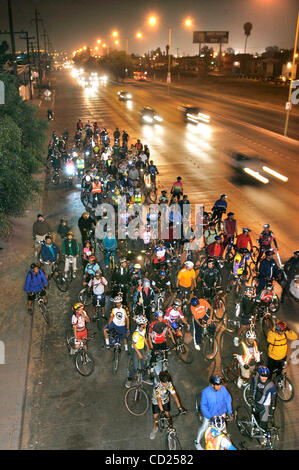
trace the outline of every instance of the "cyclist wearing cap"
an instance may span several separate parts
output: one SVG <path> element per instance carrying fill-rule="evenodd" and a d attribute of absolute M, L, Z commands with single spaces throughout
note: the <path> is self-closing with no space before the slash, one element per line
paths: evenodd
<path fill-rule="evenodd" d="M 202 269 L 200 274 L 201 282 L 203 289 L 206 288 L 211 289 L 219 284 L 221 280 L 220 277 L 220 271 L 217 267 L 216 264 L 216 260 L 213 258 L 208 258 L 207 261 L 206 265 L 204 265 Z"/>
<path fill-rule="evenodd" d="M 215 222 L 211 222 L 208 224 L 208 228 L 205 230 L 204 235 L 204 239 L 206 249 L 209 245 L 215 241 L 215 236 L 219 235 L 219 233 L 217 229 L 216 230 L 216 226 Z"/>
<path fill-rule="evenodd" d="M 237 384 L 238 388 L 241 388 L 244 382 L 248 381 L 251 377 L 256 365 L 260 363 L 260 354 L 256 340 L 256 334 L 254 330 L 248 329 L 245 334 L 245 342 L 241 342 L 239 354 L 234 354 L 240 366 L 240 375 L 238 378 Z"/>
<path fill-rule="evenodd" d="M 65 257 L 65 265 L 64 269 L 65 275 L 68 273 L 70 260 L 72 260 L 73 266 L 73 275 L 74 279 L 76 277 L 77 269 L 77 259 L 79 255 L 79 247 L 78 242 L 74 239 L 74 235 L 71 231 L 67 233 L 67 238 L 63 241 L 62 246 L 62 252 Z"/>
<path fill-rule="evenodd" d="M 252 407 L 252 411 L 259 425 L 262 429 L 267 430 L 267 424 L 273 422 L 273 417 L 275 409 L 276 401 L 277 394 L 275 385 L 270 379 L 270 370 L 265 366 L 259 366 L 256 374 L 252 380 L 250 387 L 250 393 L 249 402 Z"/>
<path fill-rule="evenodd" d="M 208 256 L 220 259 L 223 257 L 224 247 L 220 234 L 215 236 L 215 241 L 207 246 L 207 250 Z"/>
<path fill-rule="evenodd" d="M 193 270 L 194 264 L 190 261 L 186 261 L 184 264 L 184 268 L 181 269 L 177 275 L 176 288 L 181 289 L 185 291 L 189 294 L 195 288 L 196 284 L 196 274 L 194 268 Z"/>
<path fill-rule="evenodd" d="M 89 237 L 89 232 L 93 230 L 94 230 L 96 224 L 95 220 L 91 217 L 90 216 L 88 212 L 84 212 L 81 216 L 78 221 L 78 226 L 81 233 L 82 241 L 82 245 L 84 245 L 87 238 L 88 239 Z"/>
<path fill-rule="evenodd" d="M 225 248 L 229 241 L 230 240 L 234 241 L 234 237 L 237 236 L 237 225 L 236 221 L 233 216 L 234 216 L 234 212 L 229 212 L 226 219 L 224 219 L 223 223 L 224 245 Z"/>
<path fill-rule="evenodd" d="M 240 248 L 247 248 L 248 250 L 248 245 L 250 245 L 250 250 L 254 249 L 253 248 L 253 246 L 251 238 L 249 234 L 251 231 L 249 228 L 245 227 L 244 227 L 242 231 L 242 234 L 240 234 L 237 236 L 236 243 L 237 250 L 239 251 Z"/>
<path fill-rule="evenodd" d="M 174 345 L 175 343 L 173 334 L 170 328 L 169 323 L 166 319 L 163 318 L 164 314 L 162 310 L 158 310 L 154 313 L 156 318 L 150 325 L 148 335 L 149 343 L 150 347 L 154 354 L 152 354 L 151 358 L 151 362 L 153 362 L 155 353 L 158 351 L 167 349 L 167 336 L 170 336 Z"/>
<path fill-rule="evenodd" d="M 145 369 L 145 346 L 148 352 L 149 350 L 149 345 L 146 338 L 146 328 L 148 320 L 144 315 L 138 315 L 134 318 L 137 325 L 136 329 L 132 335 L 132 357 L 131 366 L 126 384 L 125 385 L 126 388 L 130 388 L 132 385 L 132 381 L 135 376 L 138 369 Z M 148 379 L 147 380 L 143 374 L 143 380 L 146 384 L 152 385 L 152 381 Z"/>
<path fill-rule="evenodd" d="M 214 335 L 216 329 L 215 325 L 213 321 L 213 310 L 210 304 L 207 300 L 203 299 L 199 299 L 196 297 L 191 298 L 191 312 L 193 316 L 193 326 L 194 330 L 193 334 L 195 349 L 200 351 L 200 345 L 201 345 L 203 329 L 208 328 L 211 334 Z"/>
<path fill-rule="evenodd" d="M 40 295 L 43 299 L 45 304 L 47 303 L 47 299 L 46 294 L 45 287 L 48 286 L 48 281 L 43 271 L 38 264 L 32 263 L 30 269 L 27 275 L 25 283 L 24 290 L 27 294 L 28 308 L 28 313 L 32 313 L 32 304 L 35 299 L 37 293 L 40 293 Z"/>
<path fill-rule="evenodd" d="M 161 196 L 159 198 L 159 205 L 162 204 L 168 204 L 169 200 L 168 199 L 167 192 L 166 190 L 162 190 L 161 192 Z"/>
<path fill-rule="evenodd" d="M 182 303 L 180 299 L 174 299 L 173 304 L 169 306 L 165 313 L 164 319 L 168 322 L 171 328 L 176 331 L 177 336 L 183 336 L 183 332 L 179 330 L 179 326 L 182 321 L 187 327 L 189 332 L 190 328 L 188 322 L 184 316 L 182 312 L 181 307 Z"/>
<path fill-rule="evenodd" d="M 120 258 L 119 263 L 119 267 L 118 267 L 113 271 L 112 275 L 111 280 L 116 289 L 121 288 L 123 293 L 123 300 L 125 305 L 126 305 L 127 293 L 128 286 L 130 282 L 131 278 L 129 267 L 128 267 L 126 258 Z"/>
<path fill-rule="evenodd" d="M 246 263 L 248 260 L 250 256 L 249 250 L 246 248 L 240 248 L 235 256 L 233 260 L 233 273 L 234 277 L 240 276 L 243 274 L 246 267 Z"/>
<path fill-rule="evenodd" d="M 260 234 L 258 241 L 260 248 L 258 257 L 257 262 L 261 259 L 262 256 L 265 251 L 270 249 L 273 241 L 275 248 L 276 252 L 278 249 L 277 242 L 274 234 L 270 229 L 270 225 L 265 223 L 264 228 L 264 229 Z"/>
<path fill-rule="evenodd" d="M 95 255 L 90 255 L 88 259 L 88 263 L 86 265 L 84 273 L 85 273 L 83 284 L 83 286 L 86 286 L 89 282 L 95 275 L 96 272 L 100 270 L 100 267 L 96 260 L 96 259 Z"/>
<path fill-rule="evenodd" d="M 216 416 L 223 416 L 227 414 L 229 415 L 229 420 L 232 420 L 232 399 L 230 394 L 226 388 L 223 384 L 223 380 L 221 376 L 217 375 L 212 375 L 209 380 L 210 385 L 203 390 L 201 396 L 200 407 L 203 415 L 203 419 L 202 426 L 198 429 L 197 437 L 195 442 L 195 446 L 197 450 L 204 450 L 200 444 L 201 439 L 204 434 L 209 426 L 209 423 L 212 418 Z"/>
<path fill-rule="evenodd" d="M 227 203 L 226 198 L 227 200 L 227 195 L 223 194 L 220 197 L 220 199 L 216 200 L 212 209 L 213 212 L 212 217 L 214 218 L 218 217 L 221 222 L 222 216 L 222 214 L 226 212 L 227 208 Z"/>
<path fill-rule="evenodd" d="M 236 309 L 236 317 L 240 316 L 240 327 L 237 333 L 237 335 L 234 339 L 234 344 L 237 348 L 239 345 L 239 339 L 250 324 L 251 318 L 254 314 L 255 306 L 255 297 L 256 295 L 254 287 L 246 286 L 240 304 L 237 304 Z"/>
<path fill-rule="evenodd" d="M 205 450 L 237 450 L 235 446 L 233 446 L 226 432 L 226 424 L 224 416 L 215 416 L 212 421 L 210 426 L 208 428 L 205 433 L 205 439 L 206 445 Z"/>
<path fill-rule="evenodd" d="M 88 283 L 88 292 L 92 291 L 93 296 L 92 303 L 92 311 L 94 316 L 93 318 L 94 322 L 97 318 L 95 316 L 97 303 L 101 307 L 102 317 L 104 319 L 105 297 L 105 292 L 108 287 L 108 282 L 105 277 L 102 276 L 102 271 L 99 269 L 95 274 L 94 278 L 90 279 Z"/>
<path fill-rule="evenodd" d="M 84 304 L 80 303 L 76 303 L 73 307 L 72 323 L 74 335 L 75 337 L 75 341 L 73 345 L 73 346 L 76 350 L 80 345 L 81 340 L 89 338 L 88 337 L 88 335 L 86 325 L 86 321 L 87 323 L 91 322 L 89 317 L 84 309 Z M 84 347 L 84 349 L 87 349 L 86 344 L 85 342 Z"/>
<path fill-rule="evenodd" d="M 142 305 L 146 312 L 149 307 L 154 300 L 155 296 L 153 289 L 151 288 L 151 284 L 150 280 L 144 278 L 142 284 L 140 283 L 134 296 L 134 304 L 139 306 L 140 308 Z"/>
<path fill-rule="evenodd" d="M 257 287 L 256 289 L 258 295 L 264 288 L 267 284 L 275 278 L 278 278 L 280 274 L 280 271 L 277 264 L 273 258 L 274 253 L 273 250 L 267 250 L 265 253 L 266 257 L 260 262 L 259 271 L 259 279 L 258 277 L 259 282 Z"/>
<path fill-rule="evenodd" d="M 106 348 L 110 347 L 109 337 L 108 332 L 115 330 L 121 339 L 124 338 L 124 343 L 125 351 L 128 351 L 127 338 L 130 332 L 129 327 L 129 312 L 128 308 L 123 305 L 121 297 L 118 296 L 114 298 L 114 302 L 115 306 L 112 309 L 110 317 L 108 323 L 103 330 L 105 340 Z"/>
<path fill-rule="evenodd" d="M 145 229 L 141 231 L 140 237 L 143 241 L 144 246 L 143 249 L 147 249 L 150 248 L 154 240 L 154 235 L 151 229 L 150 225 L 146 225 Z"/>
<path fill-rule="evenodd" d="M 155 439 L 156 435 L 158 431 L 158 419 L 159 413 L 164 413 L 168 418 L 170 415 L 170 395 L 172 395 L 176 402 L 179 411 L 183 413 L 185 411 L 181 404 L 180 400 L 172 383 L 171 375 L 166 371 L 162 371 L 159 375 L 159 382 L 154 386 L 152 398 L 153 424 L 153 429 L 149 436 L 151 440 Z"/>
<path fill-rule="evenodd" d="M 154 254 L 153 252 L 154 257 L 153 262 L 155 266 L 156 267 L 162 263 L 168 262 L 167 261 L 167 259 L 171 256 L 167 248 L 164 244 L 163 240 L 159 240 L 154 250 Z"/>
<path fill-rule="evenodd" d="M 287 341 L 290 340 L 296 340 L 298 337 L 295 331 L 289 328 L 285 322 L 277 320 L 275 325 L 272 330 L 268 332 L 267 338 L 268 346 L 268 367 L 270 370 L 271 376 L 274 369 L 278 369 L 278 375 L 280 375 L 284 365 L 287 355 L 288 348 Z"/>
<path fill-rule="evenodd" d="M 165 270 L 160 270 L 158 275 L 155 275 L 154 278 L 151 283 L 153 288 L 157 293 L 158 294 L 162 292 L 163 293 L 171 295 L 172 290 L 170 278 Z M 157 299 L 157 294 L 156 297 Z"/>

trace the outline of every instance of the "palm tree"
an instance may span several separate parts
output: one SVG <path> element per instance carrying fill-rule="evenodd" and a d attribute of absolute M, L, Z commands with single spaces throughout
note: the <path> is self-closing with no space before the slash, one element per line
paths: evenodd
<path fill-rule="evenodd" d="M 248 36 L 251 34 L 252 24 L 250 22 L 246 22 L 248 23 L 245 23 L 243 27 L 244 27 L 244 31 L 246 38 L 245 37 L 245 42 L 244 55 L 246 52 L 246 48 Z"/>

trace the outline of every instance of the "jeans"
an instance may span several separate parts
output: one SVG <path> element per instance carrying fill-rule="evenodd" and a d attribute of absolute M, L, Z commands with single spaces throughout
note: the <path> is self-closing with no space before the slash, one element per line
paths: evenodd
<path fill-rule="evenodd" d="M 131 368 L 130 368 L 128 380 L 132 380 L 134 376 L 137 372 L 137 369 L 144 369 L 145 367 L 145 361 L 144 356 L 145 358 L 145 352 L 144 348 L 139 350 L 139 351 L 143 357 L 141 358 L 143 359 L 139 359 L 138 355 L 134 348 L 132 348 L 132 359 Z"/>
<path fill-rule="evenodd" d="M 110 255 L 111 253 L 114 259 L 115 264 L 116 266 L 116 257 L 115 250 L 111 251 L 107 251 L 106 253 L 105 260 L 105 265 L 108 266 L 109 266 L 109 263 Z"/>
<path fill-rule="evenodd" d="M 196 441 L 197 444 L 200 448 L 197 450 L 203 450 L 205 449 L 201 446 L 200 442 L 202 438 L 202 437 L 209 426 L 209 419 L 205 417 L 203 417 L 203 421 L 201 426 L 198 431 Z"/>
<path fill-rule="evenodd" d="M 200 345 L 202 341 L 202 337 L 203 329 L 205 329 L 201 326 L 193 319 L 194 333 L 194 341 L 195 345 Z M 216 327 L 214 323 L 212 323 L 206 326 L 208 330 L 211 335 L 214 335 Z"/>

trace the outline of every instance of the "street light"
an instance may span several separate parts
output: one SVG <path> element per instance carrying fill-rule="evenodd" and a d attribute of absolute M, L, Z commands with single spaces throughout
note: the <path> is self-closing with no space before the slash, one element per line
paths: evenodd
<path fill-rule="evenodd" d="M 112 34 L 113 37 L 118 37 L 118 32 L 117 31 L 113 31 Z"/>

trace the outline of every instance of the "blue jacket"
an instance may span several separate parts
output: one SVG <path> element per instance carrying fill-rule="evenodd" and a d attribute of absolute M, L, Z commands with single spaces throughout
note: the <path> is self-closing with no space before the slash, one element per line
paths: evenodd
<path fill-rule="evenodd" d="M 33 293 L 39 292 L 44 289 L 44 287 L 48 285 L 48 282 L 44 273 L 42 270 L 39 270 L 37 274 L 35 275 L 32 270 L 30 270 L 26 278 L 24 290 L 26 292 L 35 292 Z"/>
<path fill-rule="evenodd" d="M 59 250 L 57 246 L 53 243 L 51 245 L 55 255 L 53 258 L 53 255 L 51 251 L 46 243 L 45 242 L 42 246 L 41 251 L 40 253 L 44 262 L 51 261 L 51 262 L 55 262 L 59 253 Z"/>
<path fill-rule="evenodd" d="M 279 274 L 279 269 L 274 259 L 266 260 L 268 259 L 263 259 L 260 264 L 259 271 L 260 275 L 259 277 L 264 279 L 268 278 L 271 279 Z"/>
<path fill-rule="evenodd" d="M 106 238 L 105 236 L 103 244 L 105 250 L 110 251 L 115 251 L 117 248 L 117 242 L 115 238 L 113 236 L 110 240 L 107 236 Z"/>
<path fill-rule="evenodd" d="M 202 391 L 201 400 L 201 410 L 203 414 L 206 418 L 210 419 L 215 416 L 221 415 L 225 413 L 232 414 L 232 408 L 231 403 L 232 399 L 231 396 L 223 384 L 219 391 L 215 391 L 211 385 L 207 387 Z"/>

